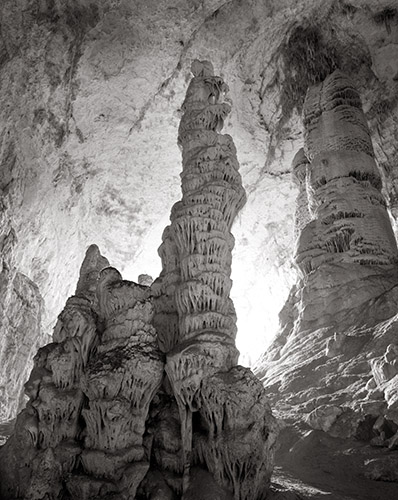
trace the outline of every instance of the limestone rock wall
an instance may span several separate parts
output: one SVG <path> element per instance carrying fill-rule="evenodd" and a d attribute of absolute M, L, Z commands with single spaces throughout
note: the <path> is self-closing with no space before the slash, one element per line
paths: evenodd
<path fill-rule="evenodd" d="M 14 418 L 24 405 L 23 383 L 28 377 L 33 364 L 33 357 L 39 346 L 48 341 L 48 337 L 43 330 L 42 326 L 43 300 L 37 285 L 26 276 L 17 270 L 15 263 L 15 248 L 17 241 L 15 231 L 10 221 L 10 208 L 12 197 L 16 194 L 14 190 L 10 189 L 9 193 L 1 198 L 0 205 L 0 361 L 0 421 L 6 421 Z"/>
<path fill-rule="evenodd" d="M 0 345 L 0 421 L 7 421 L 14 418 L 24 405 L 23 382 L 28 378 L 32 365 L 33 357 L 39 346 L 49 339 L 42 329 L 41 313 L 43 306 L 43 301 L 37 286 L 28 278 L 21 273 L 3 268 L 0 278 L 1 283 L 0 298 L 0 337 L 2 341 Z"/>

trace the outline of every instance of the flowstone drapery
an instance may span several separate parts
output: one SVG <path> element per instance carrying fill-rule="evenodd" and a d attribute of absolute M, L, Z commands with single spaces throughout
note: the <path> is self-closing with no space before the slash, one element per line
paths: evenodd
<path fill-rule="evenodd" d="M 178 139 L 183 154 L 182 200 L 175 204 L 159 250 L 163 271 L 150 287 L 123 280 L 119 272 L 100 255 L 97 246 L 90 247 L 83 264 L 75 296 L 69 298 L 54 332 L 54 343 L 40 349 L 26 391 L 31 400 L 17 421 L 15 434 L 0 451 L 1 500 L 28 498 L 38 500 L 62 496 L 75 500 L 114 499 L 123 500 L 212 498 L 222 500 L 264 500 L 268 494 L 277 426 L 261 384 L 249 369 L 237 365 L 238 353 L 235 345 L 236 315 L 230 296 L 233 237 L 230 231 L 234 217 L 246 201 L 232 137 L 219 134 L 231 106 L 223 99 L 228 88 L 220 77 L 214 76 L 211 62 L 195 60 L 192 65 L 193 77 L 182 107 L 183 112 Z M 25 466 L 14 469 L 15 463 L 23 457 Z"/>
<path fill-rule="evenodd" d="M 88 400 L 86 407 L 82 412 L 86 425 L 84 444 L 85 448 L 80 456 L 85 475 L 72 476 L 67 484 L 74 498 L 87 498 L 87 491 L 99 497 L 104 489 L 127 498 L 134 498 L 138 487 L 148 470 L 149 464 L 143 444 L 145 425 L 150 403 L 163 378 L 163 360 L 156 343 L 156 333 L 151 324 L 153 309 L 148 297 L 148 288 L 131 282 L 123 281 L 119 272 L 111 266 L 101 271 L 97 287 L 99 310 L 99 317 L 104 327 L 101 337 L 101 343 L 91 357 L 81 382 L 83 391 Z"/>
<path fill-rule="evenodd" d="M 74 469 L 82 449 L 79 437 L 84 425 L 80 416 L 84 401 L 84 395 L 81 389 L 81 381 L 91 350 L 98 344 L 97 323 L 97 305 L 95 299 L 95 288 L 99 270 L 109 264 L 94 244 L 88 249 L 80 271 L 80 276 L 75 295 L 68 300 L 64 309 L 59 316 L 53 335 L 54 342 L 40 349 L 34 359 L 34 366 L 29 379 L 25 386 L 25 392 L 29 399 L 25 409 L 18 415 L 14 434 L 0 451 L 0 497 L 5 499 L 14 498 L 56 498 L 62 491 L 64 477 Z"/>
<path fill-rule="evenodd" d="M 180 125 L 178 142 L 182 150 L 183 163 L 182 182 L 183 197 L 172 209 L 169 232 L 174 242 L 179 264 L 180 275 L 174 290 L 175 303 L 178 316 L 179 334 L 178 340 L 167 356 L 166 370 L 180 409 L 185 469 L 184 481 L 188 483 L 192 433 L 192 411 L 196 411 L 201 405 L 198 395 L 202 381 L 214 372 L 227 370 L 236 364 L 238 355 L 234 340 L 236 335 L 235 312 L 229 294 L 232 283 L 230 279 L 233 239 L 230 230 L 234 217 L 245 201 L 245 195 L 238 170 L 235 148 L 231 136 L 219 134 L 225 118 L 230 111 L 230 105 L 222 100 L 228 89 L 220 77 L 215 77 L 211 63 L 195 61 L 192 66 L 194 77 L 189 86 L 182 108 L 183 114 Z"/>

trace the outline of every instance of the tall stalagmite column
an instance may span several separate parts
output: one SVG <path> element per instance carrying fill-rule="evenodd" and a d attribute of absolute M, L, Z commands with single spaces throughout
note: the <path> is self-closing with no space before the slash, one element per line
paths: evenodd
<path fill-rule="evenodd" d="M 162 259 L 162 273 L 152 286 L 156 309 L 155 322 L 161 349 L 167 353 L 165 369 L 179 409 L 181 431 L 183 470 L 183 498 L 190 498 L 205 486 L 196 482 L 206 472 L 207 491 L 214 493 L 220 487 L 231 493 L 236 500 L 262 499 L 267 496 L 273 463 L 273 453 L 276 436 L 276 426 L 262 385 L 249 369 L 237 366 L 238 352 L 235 345 L 236 327 L 236 314 L 229 295 L 232 283 L 230 276 L 234 240 L 230 231 L 234 218 L 245 202 L 235 147 L 231 136 L 219 134 L 231 106 L 223 99 L 228 88 L 220 77 L 215 76 L 210 62 L 195 60 L 190 67 L 194 77 L 191 81 L 182 108 L 183 114 L 180 125 L 178 142 L 182 150 L 183 168 L 182 175 L 182 199 L 173 206 L 171 214 L 171 225 L 165 229 L 159 253 Z M 210 485 L 215 480 L 218 486 Z M 194 463 L 196 468 L 189 470 Z"/>
<path fill-rule="evenodd" d="M 24 473 L 29 484 L 28 497 L 32 500 L 65 496 L 78 500 L 154 498 L 221 498 L 239 500 L 263 500 L 268 496 L 276 435 L 276 425 L 263 386 L 248 368 L 237 366 L 238 354 L 235 344 L 236 314 L 230 297 L 233 238 L 230 231 L 234 217 L 245 201 L 234 144 L 230 136 L 218 134 L 231 107 L 222 100 L 227 89 L 221 78 L 214 75 L 210 62 L 193 61 L 193 77 L 184 102 L 179 137 L 183 155 L 182 198 L 172 209 L 170 226 L 165 230 L 160 251 L 163 268 L 161 275 L 150 288 L 124 280 L 115 268 L 100 269 L 104 263 L 96 247 L 90 247 L 75 294 L 85 293 L 87 298 L 70 298 L 54 334 L 55 343 L 40 350 L 36 360 L 36 368 L 27 387 L 31 402 L 17 425 L 18 435 L 29 441 L 19 448 L 14 437 L 3 453 L 0 449 L 0 474 L 4 470 L 7 476 L 6 497 L 0 492 L 0 499 L 25 498 L 25 491 L 17 490 L 14 462 L 26 449 L 36 462 Z"/>
<path fill-rule="evenodd" d="M 312 87 L 308 90 L 304 106 L 305 146 L 295 157 L 293 164 L 293 174 L 299 186 L 296 215 L 296 241 L 295 258 L 300 274 L 295 301 L 300 319 L 295 325 L 300 330 L 334 323 L 340 328 L 352 321 L 358 322 L 358 318 L 349 312 L 388 289 L 398 257 L 397 245 L 386 208 L 386 202 L 381 191 L 382 182 L 375 160 L 370 135 L 358 93 L 346 75 L 337 70 L 318 85 Z M 352 294 L 354 281 L 358 284 Z"/>
<path fill-rule="evenodd" d="M 357 263 L 364 265 L 383 265 L 396 263 L 398 255 L 396 243 L 386 208 L 386 202 L 381 192 L 382 182 L 376 165 L 369 131 L 358 94 L 348 77 L 339 71 L 336 71 L 321 84 L 311 88 L 308 92 L 304 108 L 305 144 L 305 152 L 310 163 L 307 169 L 306 181 L 307 185 L 308 207 L 312 221 L 302 229 L 297 248 L 296 260 L 302 272 L 307 274 L 327 262 Z"/>
<path fill-rule="evenodd" d="M 174 244 L 177 258 L 175 269 L 179 270 L 179 275 L 173 282 L 173 291 L 178 320 L 178 340 L 167 355 L 166 370 L 180 410 L 184 467 L 183 491 L 188 488 L 192 448 L 192 412 L 208 405 L 203 415 L 204 419 L 213 413 L 222 414 L 216 407 L 221 404 L 232 383 L 239 386 L 232 376 L 220 385 L 220 390 L 206 396 L 201 390 L 205 381 L 217 373 L 226 372 L 237 364 L 238 352 L 235 346 L 236 326 L 236 315 L 229 295 L 232 283 L 230 278 L 232 253 L 234 242 L 230 229 L 236 215 L 245 202 L 245 194 L 242 186 L 235 146 L 230 135 L 220 135 L 224 120 L 230 111 L 230 105 L 223 99 L 228 88 L 220 77 L 215 76 L 210 62 L 195 60 L 191 67 L 194 77 L 190 84 L 182 108 L 183 114 L 179 130 L 179 143 L 183 155 L 182 189 L 183 195 L 182 200 L 174 205 L 171 215 L 171 225 L 165 232 L 162 256 L 165 261 L 165 250 Z M 207 457 L 201 456 L 221 483 L 225 482 L 229 487 L 234 478 L 224 478 L 222 459 L 216 460 L 210 449 Z M 236 379 L 241 380 L 243 375 L 239 374 Z M 228 446 L 224 443 L 226 454 Z"/>
<path fill-rule="evenodd" d="M 190 84 L 182 108 L 183 114 L 179 130 L 179 141 L 183 157 L 182 187 L 183 197 L 172 209 L 170 230 L 178 252 L 180 264 L 180 282 L 175 290 L 176 303 L 179 319 L 179 341 L 176 348 L 168 357 L 168 369 L 173 381 L 196 375 L 207 365 L 217 369 L 228 369 L 237 363 L 238 352 L 235 346 L 236 318 L 233 304 L 229 296 L 232 283 L 230 278 L 232 254 L 234 240 L 230 230 L 234 217 L 245 201 L 245 194 L 241 182 L 235 148 L 231 136 L 219 134 L 225 118 L 230 111 L 230 105 L 222 100 L 227 87 L 220 77 L 214 76 L 211 63 L 195 61 L 192 65 L 193 78 Z M 193 400 L 196 382 L 192 379 L 193 387 L 184 382 L 183 397 L 189 406 Z M 184 365 L 189 366 L 188 372 L 179 372 Z"/>

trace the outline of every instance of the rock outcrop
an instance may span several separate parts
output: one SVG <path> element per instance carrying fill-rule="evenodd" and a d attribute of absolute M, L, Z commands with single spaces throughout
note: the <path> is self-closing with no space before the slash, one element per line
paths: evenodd
<path fill-rule="evenodd" d="M 86 256 L 81 267 L 80 276 L 75 295 L 69 298 L 64 309 L 59 316 L 54 332 L 54 342 L 39 349 L 34 359 L 34 366 L 29 379 L 25 386 L 25 392 L 29 399 L 25 409 L 18 415 L 14 433 L 1 450 L 0 455 L 0 498 L 40 498 L 56 496 L 62 491 L 64 479 L 76 465 L 77 459 L 81 452 L 79 437 L 82 430 L 81 412 L 85 397 L 81 389 L 81 380 L 88 361 L 90 352 L 98 343 L 97 328 L 97 306 L 93 295 L 99 271 L 108 261 L 102 256 L 96 246 L 92 245 L 87 251 Z"/>
<path fill-rule="evenodd" d="M 101 271 L 97 289 L 99 305 L 99 316 L 104 325 L 100 344 L 91 358 L 82 381 L 82 388 L 88 400 L 87 406 L 82 412 L 86 425 L 84 448 L 81 458 L 82 465 L 87 476 L 75 475 L 68 482 L 68 486 L 74 498 L 86 498 L 90 496 L 101 496 L 104 490 L 113 491 L 125 498 L 134 498 L 139 485 L 149 469 L 149 458 L 145 452 L 143 441 L 146 421 L 151 401 L 162 382 L 164 362 L 157 346 L 156 332 L 151 325 L 153 309 L 148 297 L 148 287 L 125 281 L 116 269 L 109 267 Z"/>
<path fill-rule="evenodd" d="M 17 238 L 13 227 L 10 222 L 10 207 L 12 198 L 15 193 L 11 188 L 6 192 L 2 192 L 0 183 L 0 341 L 0 422 L 14 418 L 24 405 L 23 383 L 28 377 L 33 364 L 32 359 L 39 346 L 48 341 L 47 335 L 43 332 L 42 323 L 43 301 L 38 286 L 26 276 L 17 270 L 14 253 Z"/>
<path fill-rule="evenodd" d="M 353 437 L 390 446 L 390 440 L 398 429 L 396 342 L 398 295 L 397 243 L 394 237 L 381 188 L 381 177 L 374 159 L 372 144 L 358 94 L 349 78 L 340 71 L 335 71 L 320 84 L 309 88 L 304 106 L 305 146 L 295 157 L 293 171 L 300 190 L 297 198 L 295 259 L 298 269 L 298 280 L 281 314 L 281 329 L 269 350 L 259 362 L 256 371 L 272 395 L 271 399 L 283 413 L 304 419 L 312 427 L 338 437 Z M 387 433 L 381 430 L 383 426 L 390 429 Z"/>
<path fill-rule="evenodd" d="M 248 368 L 237 366 L 238 351 L 235 345 L 236 315 L 230 295 L 233 237 L 230 231 L 234 217 L 245 201 L 234 145 L 231 136 L 218 134 L 231 107 L 223 99 L 228 88 L 220 77 L 214 76 L 210 62 L 195 60 L 192 64 L 193 77 L 184 102 L 179 138 L 183 153 L 182 200 L 174 205 L 159 253 L 162 258 L 163 271 L 151 287 L 123 280 L 121 274 L 104 259 L 95 245 L 89 248 L 83 263 L 75 295 L 69 298 L 54 330 L 54 342 L 40 349 L 35 358 L 35 365 L 25 389 L 30 401 L 18 417 L 14 434 L 0 450 L 0 500 L 57 498 L 63 496 L 77 500 L 112 499 L 140 499 L 211 498 L 243 500 L 264 500 L 269 494 L 277 427 L 261 383 Z"/>

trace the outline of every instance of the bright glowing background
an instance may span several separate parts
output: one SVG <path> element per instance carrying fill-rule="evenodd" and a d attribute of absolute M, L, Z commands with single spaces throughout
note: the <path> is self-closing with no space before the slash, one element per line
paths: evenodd
<path fill-rule="evenodd" d="M 278 330 L 278 315 L 287 297 L 295 275 L 291 265 L 290 250 L 278 244 L 277 237 L 284 231 L 289 231 L 292 227 L 283 219 L 284 215 L 280 212 L 281 220 L 270 223 L 264 216 L 264 223 L 259 227 L 258 214 L 254 214 L 255 204 L 248 204 L 238 217 L 232 229 L 236 242 L 233 254 L 232 269 L 233 288 L 231 294 L 238 317 L 238 333 L 236 342 L 241 354 L 239 362 L 250 367 L 265 350 Z M 157 253 L 163 230 L 169 223 L 169 215 L 165 214 L 148 232 L 143 240 L 143 245 L 134 258 L 134 264 L 122 270 L 123 278 L 137 281 L 138 275 L 144 273 L 156 278 L 161 270 L 161 263 Z"/>

